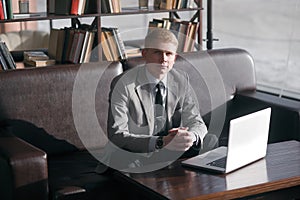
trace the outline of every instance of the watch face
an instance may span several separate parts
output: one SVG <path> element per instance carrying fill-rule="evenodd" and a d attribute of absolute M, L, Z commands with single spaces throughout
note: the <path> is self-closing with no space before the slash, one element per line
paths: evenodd
<path fill-rule="evenodd" d="M 157 138 L 156 143 L 156 147 L 157 149 L 161 149 L 163 146 L 164 144 L 163 139 L 161 136 Z"/>

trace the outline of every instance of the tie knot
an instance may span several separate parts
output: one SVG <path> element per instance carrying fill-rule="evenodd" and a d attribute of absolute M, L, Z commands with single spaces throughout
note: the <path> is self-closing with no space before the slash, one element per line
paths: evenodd
<path fill-rule="evenodd" d="M 160 90 L 163 89 L 164 89 L 164 83 L 160 81 L 156 86 L 156 88 Z"/>

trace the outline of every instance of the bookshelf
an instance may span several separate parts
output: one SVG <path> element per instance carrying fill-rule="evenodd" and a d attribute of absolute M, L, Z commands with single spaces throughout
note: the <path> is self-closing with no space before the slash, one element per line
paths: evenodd
<path fill-rule="evenodd" d="M 76 20 L 83 18 L 93 18 L 96 25 L 97 31 L 95 35 L 95 40 L 98 44 L 101 43 L 101 32 L 102 24 L 101 22 L 104 17 L 111 16 L 123 17 L 127 15 L 140 15 L 151 14 L 155 17 L 155 13 L 168 13 L 170 19 L 180 19 L 180 13 L 185 12 L 190 12 L 195 13 L 191 19 L 186 19 L 189 21 L 195 21 L 199 23 L 199 26 L 197 32 L 197 43 L 202 45 L 203 38 L 202 31 L 203 33 L 202 26 L 202 15 L 203 7 L 202 0 L 197 0 L 197 7 L 190 8 L 170 9 L 159 9 L 152 7 L 154 6 L 149 6 L 147 10 L 141 10 L 137 7 L 123 8 L 120 12 L 112 13 L 105 13 L 101 12 L 101 2 L 105 2 L 102 0 L 89 0 L 90 4 L 92 1 L 94 10 L 92 12 L 88 12 L 88 14 L 74 15 L 69 14 L 65 15 L 61 14 L 54 14 L 53 9 L 54 2 L 58 2 L 61 3 L 69 0 L 46 0 L 46 12 L 42 13 L 33 13 L 32 17 L 26 17 L 8 19 L 0 20 L 0 23 L 9 23 L 20 22 L 33 21 L 50 20 L 50 25 L 52 28 L 52 21 L 54 20 L 67 19 L 71 19 L 72 25 L 76 24 Z M 98 55 L 100 60 L 102 60 L 102 49 L 99 48 Z M 145 24 L 145 27 L 149 25 Z"/>

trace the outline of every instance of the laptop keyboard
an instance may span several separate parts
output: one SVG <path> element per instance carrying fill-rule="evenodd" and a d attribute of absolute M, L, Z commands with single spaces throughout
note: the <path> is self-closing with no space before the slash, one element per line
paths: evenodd
<path fill-rule="evenodd" d="M 218 159 L 207 164 L 207 165 L 212 166 L 223 168 L 227 167 L 226 166 L 226 161 L 227 157 L 223 157 L 219 159 Z"/>

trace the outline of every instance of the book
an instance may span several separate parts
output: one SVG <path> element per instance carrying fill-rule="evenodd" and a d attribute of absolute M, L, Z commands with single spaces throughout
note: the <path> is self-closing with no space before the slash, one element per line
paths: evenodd
<path fill-rule="evenodd" d="M 107 0 L 101 0 L 101 13 L 110 13 L 111 12 L 109 4 L 109 1 Z"/>
<path fill-rule="evenodd" d="M 9 68 L 4 58 L 4 56 L 1 50 L 0 53 L 0 63 L 2 70 L 8 70 Z"/>
<path fill-rule="evenodd" d="M 0 0 L 0 20 L 4 20 L 5 19 L 3 5 L 2 0 Z"/>
<path fill-rule="evenodd" d="M 48 60 L 49 58 L 49 56 L 45 53 L 42 51 L 24 51 L 23 56 L 24 54 L 24 60 Z"/>
<path fill-rule="evenodd" d="M 78 10 L 77 14 L 80 15 L 84 14 L 86 2 L 86 0 L 79 0 L 78 6 Z"/>
<path fill-rule="evenodd" d="M 151 31 L 152 28 L 164 28 L 169 30 L 171 26 L 171 22 L 170 22 L 169 18 L 165 18 L 159 19 L 154 18 L 154 19 L 151 20 L 153 21 L 149 21 L 148 26 L 149 30 L 148 28 L 148 32 Z"/>
<path fill-rule="evenodd" d="M 113 57 L 110 50 L 108 42 L 107 35 L 105 32 L 105 30 L 102 30 L 101 33 L 101 45 L 102 51 L 104 56 L 107 61 L 113 61 Z"/>
<path fill-rule="evenodd" d="M 84 13 L 88 14 L 92 14 L 97 13 L 97 6 L 94 5 L 97 5 L 97 0 L 86 0 L 86 4 L 85 8 Z M 107 2 L 107 0 L 101 0 L 101 10 L 105 3 L 102 3 L 102 1 Z"/>
<path fill-rule="evenodd" d="M 110 12 L 108 13 L 114 13 L 113 4 L 112 5 L 112 0 L 107 0 L 107 5 L 109 9 Z"/>
<path fill-rule="evenodd" d="M 119 58 L 120 60 L 124 60 L 128 58 L 127 57 L 124 44 L 123 40 L 122 40 L 120 32 L 118 28 L 111 28 L 113 33 L 113 35 L 116 41 L 119 54 Z"/>
<path fill-rule="evenodd" d="M 68 61 L 72 63 L 79 63 L 79 59 L 81 51 L 82 51 L 82 47 L 85 33 L 84 31 L 77 29 L 76 29 L 74 33 L 71 49 L 70 50 L 69 59 Z"/>
<path fill-rule="evenodd" d="M 124 44 L 120 36 L 120 34 L 118 30 L 118 28 L 114 28 L 110 27 L 110 28 L 103 27 L 102 30 L 103 31 L 104 31 L 106 35 L 106 39 L 108 43 L 112 57 L 113 57 L 113 61 L 117 61 L 121 60 L 126 59 L 126 54 Z"/>
<path fill-rule="evenodd" d="M 46 60 L 24 60 L 25 65 L 27 65 L 37 67 L 48 66 L 57 64 L 55 63 L 57 62 L 53 59 L 50 59 Z"/>
<path fill-rule="evenodd" d="M 177 9 L 178 3 L 182 0 L 173 0 L 172 3 L 172 9 Z"/>
<path fill-rule="evenodd" d="M 62 56 L 64 47 L 65 37 L 65 29 L 59 29 L 57 37 L 56 53 L 55 60 L 59 63 L 63 62 L 62 61 Z"/>
<path fill-rule="evenodd" d="M 39 17 L 46 16 L 46 13 L 14 13 L 13 16 L 14 19 L 31 18 L 29 17 Z"/>
<path fill-rule="evenodd" d="M 36 67 L 45 66 L 53 65 L 57 62 L 53 59 L 49 59 L 48 55 L 42 51 L 24 51 L 24 64 L 28 66 L 34 66 Z"/>
<path fill-rule="evenodd" d="M 79 30 L 79 35 L 77 45 L 76 43 L 75 54 L 74 58 L 73 63 L 80 63 L 80 56 L 82 52 L 83 48 L 84 39 L 86 32 L 86 31 L 81 30 L 80 32 Z"/>
<path fill-rule="evenodd" d="M 163 28 L 163 23 L 155 21 L 149 21 L 148 27 L 149 29 L 148 30 L 148 34 L 150 32 L 152 28 Z"/>
<path fill-rule="evenodd" d="M 162 18 L 163 24 L 163 28 L 165 28 L 169 30 L 171 26 L 171 23 L 169 18 Z"/>
<path fill-rule="evenodd" d="M 12 3 L 12 0 L 3 0 L 6 1 L 6 5 L 7 19 L 13 19 Z"/>
<path fill-rule="evenodd" d="M 188 37 L 187 46 L 187 51 L 189 52 L 194 50 L 195 42 L 198 29 L 199 25 L 199 23 L 197 22 L 191 22 L 191 25 Z"/>
<path fill-rule="evenodd" d="M 58 29 L 53 29 L 53 27 L 50 31 L 49 41 L 48 50 L 48 54 L 51 59 L 56 59 L 57 46 L 58 36 L 60 30 Z"/>
<path fill-rule="evenodd" d="M 55 12 L 55 0 L 50 0 L 48 6 L 49 15 L 50 14 L 54 14 Z"/>
<path fill-rule="evenodd" d="M 69 57 L 70 49 L 71 47 L 74 34 L 74 28 L 71 28 L 65 27 L 65 32 L 64 36 L 65 35 L 63 48 L 62 53 L 61 63 L 66 63 Z"/>
<path fill-rule="evenodd" d="M 179 8 L 188 8 L 188 0 L 182 0 L 181 4 Z"/>
<path fill-rule="evenodd" d="M 52 59 L 54 59 L 59 62 L 62 62 L 62 57 L 64 46 L 65 34 L 65 30 L 63 29 L 51 29 L 50 32 L 49 41 L 48 52 L 48 56 Z"/>
<path fill-rule="evenodd" d="M 157 25 L 155 26 L 158 28 L 164 28 L 165 23 L 163 19 L 158 19 L 154 18 L 153 20 L 152 18 L 152 23 Z"/>
<path fill-rule="evenodd" d="M 0 48 L 3 56 L 6 62 L 8 67 L 11 69 L 16 69 L 16 64 L 8 48 L 5 43 L 6 42 L 0 41 Z"/>
<path fill-rule="evenodd" d="M 68 15 L 70 14 L 71 6 L 72 1 L 70 0 L 55 0 L 54 13 L 58 15 Z"/>
<path fill-rule="evenodd" d="M 85 30 L 85 33 L 83 41 L 82 49 L 80 54 L 79 63 L 83 63 L 87 48 L 88 43 L 90 36 L 90 34 L 91 32 L 87 30 L 86 32 Z"/>
<path fill-rule="evenodd" d="M 93 46 L 95 38 L 95 32 L 97 31 L 90 31 L 88 42 L 85 53 L 83 63 L 86 63 L 90 61 L 90 58 L 93 50 Z"/>
<path fill-rule="evenodd" d="M 71 7 L 71 9 L 70 14 L 77 15 L 78 13 L 79 1 L 81 0 L 72 0 Z"/>
<path fill-rule="evenodd" d="M 110 50 L 110 54 L 112 55 L 112 60 L 109 61 L 115 61 L 119 60 L 119 53 L 118 53 L 116 41 L 111 30 L 112 29 L 105 28 L 101 28 L 103 29 L 107 29 L 104 31 L 106 38 L 106 40 Z"/>
<path fill-rule="evenodd" d="M 161 0 L 154 0 L 153 7 L 154 5 L 154 9 L 159 9 L 161 4 Z"/>
<path fill-rule="evenodd" d="M 1 0 L 2 2 L 3 11 L 4 19 L 8 19 L 7 12 L 7 5 L 6 0 Z"/>
<path fill-rule="evenodd" d="M 185 50 L 185 45 L 187 38 L 188 33 L 190 28 L 191 22 L 187 21 L 181 21 L 180 26 L 179 32 L 178 35 L 178 51 L 180 52 L 184 52 Z"/>
<path fill-rule="evenodd" d="M 160 5 L 160 7 L 158 8 L 163 9 L 168 9 L 166 10 L 172 9 L 173 4 L 173 0 L 161 0 Z"/>
<path fill-rule="evenodd" d="M 128 58 L 135 57 L 139 57 L 143 56 L 141 54 L 141 49 L 139 47 L 125 46 L 125 50 L 127 57 Z"/>
<path fill-rule="evenodd" d="M 120 0 L 109 0 L 112 2 L 113 12 L 113 13 L 117 13 L 121 12 L 121 9 Z"/>

